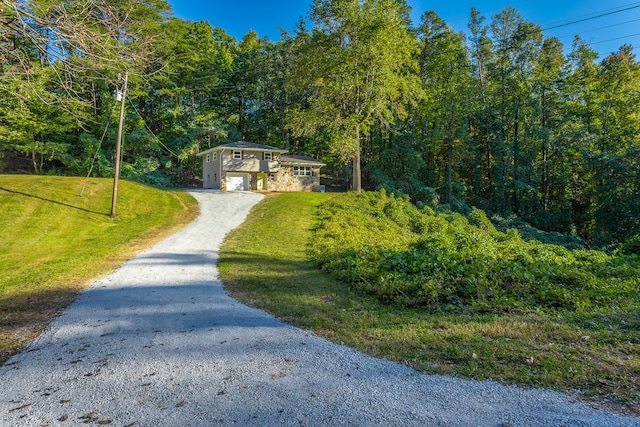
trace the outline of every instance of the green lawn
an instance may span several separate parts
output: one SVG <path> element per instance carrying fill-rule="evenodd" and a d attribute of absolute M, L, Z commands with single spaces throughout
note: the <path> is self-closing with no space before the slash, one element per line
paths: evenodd
<path fill-rule="evenodd" d="M 79 290 L 86 286 L 90 280 L 110 271 L 140 251 L 192 221 L 198 212 L 198 204 L 190 195 L 180 191 L 164 191 L 125 181 L 120 181 L 116 219 L 110 217 L 113 180 L 44 176 L 0 175 L 0 297 L 0 364 L 37 335 L 52 317 L 74 300 Z"/>
<path fill-rule="evenodd" d="M 437 312 L 382 304 L 376 299 L 356 292 L 316 268 L 311 256 L 310 247 L 318 217 L 318 206 L 333 194 L 290 193 L 269 196 L 255 207 L 245 223 L 228 235 L 222 248 L 219 269 L 225 286 L 233 296 L 249 304 L 263 309 L 292 324 L 313 330 L 316 334 L 376 356 L 404 363 L 425 372 L 480 379 L 490 378 L 510 384 L 549 388 L 577 395 L 623 412 L 640 414 L 640 319 L 638 310 L 596 312 L 589 314 L 547 310 L 512 313 Z"/>

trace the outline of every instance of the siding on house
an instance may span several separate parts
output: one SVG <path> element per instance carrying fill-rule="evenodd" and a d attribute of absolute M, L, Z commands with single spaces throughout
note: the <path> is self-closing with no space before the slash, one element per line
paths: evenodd
<path fill-rule="evenodd" d="M 223 170 L 227 171 L 250 172 L 263 172 L 267 173 L 272 172 L 277 172 L 280 168 L 280 162 L 276 160 L 262 160 L 261 157 L 263 153 L 258 153 L 254 152 L 245 154 L 243 159 L 235 159 L 231 158 L 231 154 L 223 151 Z"/>
<path fill-rule="evenodd" d="M 221 180 L 223 179 L 221 171 L 221 161 L 219 153 L 207 153 L 203 158 L 203 188 L 208 189 L 221 189 Z"/>

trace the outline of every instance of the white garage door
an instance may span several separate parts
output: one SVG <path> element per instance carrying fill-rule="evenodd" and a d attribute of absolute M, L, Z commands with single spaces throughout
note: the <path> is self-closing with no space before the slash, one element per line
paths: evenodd
<path fill-rule="evenodd" d="M 227 173 L 227 191 L 248 191 L 248 174 Z"/>

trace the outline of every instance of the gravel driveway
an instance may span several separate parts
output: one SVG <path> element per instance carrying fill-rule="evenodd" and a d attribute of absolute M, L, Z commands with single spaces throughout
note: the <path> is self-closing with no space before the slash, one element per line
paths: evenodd
<path fill-rule="evenodd" d="M 192 192 L 201 204 L 202 214 L 193 224 L 143 253 L 96 282 L 39 337 L 27 349 L 0 368 L 0 426 L 76 425 L 81 424 L 128 426 L 413 426 L 640 426 L 640 420 L 595 410 L 556 393 L 507 387 L 490 381 L 480 382 L 420 374 L 404 366 L 380 360 L 318 338 L 311 333 L 290 326 L 258 310 L 243 305 L 228 296 L 217 279 L 216 254 L 224 235 L 243 221 L 251 207 L 262 198 L 254 193 L 201 192 Z"/>

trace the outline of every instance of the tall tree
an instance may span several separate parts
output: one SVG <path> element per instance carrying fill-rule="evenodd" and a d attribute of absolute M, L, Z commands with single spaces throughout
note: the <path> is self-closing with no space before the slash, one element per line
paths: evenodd
<path fill-rule="evenodd" d="M 68 2 L 44 0 L 16 1 L 0 0 L 0 23 L 0 57 L 4 65 L 11 64 L 11 68 L 3 67 L 0 79 L 18 72 L 29 78 L 35 72 L 32 59 L 37 58 L 41 64 L 46 66 L 61 65 L 56 70 L 58 94 L 65 94 L 65 98 L 57 97 L 69 102 L 88 102 L 82 87 L 88 80 L 113 77 L 126 68 L 132 69 L 135 62 L 143 63 L 151 49 L 153 37 L 157 34 L 155 29 L 171 8 L 165 0 L 152 0 L 145 2 L 137 2 L 133 0 L 104 1 L 83 0 Z"/>
<path fill-rule="evenodd" d="M 552 163 L 558 152 L 554 147 L 555 130 L 562 120 L 560 116 L 561 89 L 565 76 L 565 60 L 562 52 L 563 46 L 557 38 L 549 38 L 544 41 L 534 70 L 534 90 L 538 105 L 539 126 L 538 135 L 540 142 L 540 147 L 538 160 L 541 177 L 541 192 L 543 208 L 548 213 L 551 209 L 551 177 Z"/>
<path fill-rule="evenodd" d="M 351 160 L 353 168 L 352 190 L 361 191 L 361 149 L 363 139 L 368 137 L 375 122 L 387 127 L 397 119 L 407 117 L 406 105 L 420 97 L 419 83 L 415 74 L 416 64 L 414 59 L 417 46 L 416 40 L 409 30 L 408 6 L 405 1 L 383 0 L 315 0 L 310 14 L 314 30 L 293 64 L 292 82 L 302 85 L 307 94 L 306 106 L 293 112 L 289 124 L 295 136 L 314 134 L 322 130 L 331 140 L 330 145 L 334 153 L 345 160 Z"/>
<path fill-rule="evenodd" d="M 32 173 L 40 174 L 44 172 L 45 163 L 55 162 L 60 166 L 68 164 L 70 155 L 70 146 L 69 141 L 77 127 L 77 123 L 72 115 L 66 110 L 58 108 L 50 103 L 53 97 L 52 90 L 56 82 L 55 76 L 51 69 L 46 68 L 37 72 L 37 81 L 33 75 L 30 82 L 26 82 L 24 76 L 14 75 L 2 81 L 0 85 L 0 156 L 2 151 L 11 150 L 27 157 L 31 165 Z M 39 95 L 32 96 L 36 88 Z"/>
<path fill-rule="evenodd" d="M 486 84 L 487 101 L 491 108 L 491 118 L 489 126 L 486 130 L 489 134 L 492 145 L 490 155 L 493 159 L 491 174 L 493 208 L 500 213 L 521 212 L 520 195 L 524 192 L 531 192 L 532 186 L 522 179 L 521 172 L 525 151 L 523 145 L 527 131 L 527 124 L 532 113 L 532 75 L 542 38 L 540 27 L 525 21 L 515 9 L 508 7 L 494 17 L 489 27 L 494 49 L 494 53 L 487 65 Z M 526 157 L 531 157 L 529 152 Z"/>
<path fill-rule="evenodd" d="M 138 110 L 152 131 L 159 137 L 163 144 L 141 144 L 161 160 L 161 168 L 175 183 L 185 185 L 190 183 L 197 174 L 198 160 L 194 155 L 200 148 L 210 148 L 229 132 L 225 122 L 224 106 L 226 99 L 228 76 L 232 72 L 236 46 L 235 40 L 219 28 L 214 28 L 207 22 L 192 22 L 174 18 L 163 24 L 162 33 L 156 43 L 155 54 L 160 58 L 145 72 L 151 76 L 138 94 Z"/>
<path fill-rule="evenodd" d="M 467 111 L 470 87 L 470 66 L 466 50 L 463 44 L 463 34 L 454 33 L 434 11 L 428 11 L 423 16 L 418 32 L 422 45 L 422 51 L 420 59 L 421 81 L 425 93 L 429 94 L 422 106 L 424 110 L 421 115 L 426 119 L 420 121 L 430 121 L 433 128 L 440 129 L 435 135 L 434 145 L 442 147 L 445 152 L 446 171 L 444 175 L 446 202 L 451 203 L 453 196 L 454 149 L 456 142 L 460 143 L 461 135 L 466 135 Z M 441 151 L 437 148 L 434 152 Z"/>
<path fill-rule="evenodd" d="M 606 57 L 600 64 L 597 91 L 600 107 L 597 113 L 597 121 L 600 126 L 600 133 L 593 151 L 588 156 L 594 179 L 591 184 L 594 188 L 592 209 L 595 228 L 593 238 L 601 243 L 625 240 L 640 232 L 640 220 L 638 214 L 640 210 L 640 174 L 637 169 L 640 164 L 640 121 L 638 115 L 638 106 L 640 102 L 639 84 L 640 80 L 640 67 L 630 46 L 624 45 L 616 52 Z"/>
<path fill-rule="evenodd" d="M 150 56 L 152 43 L 159 25 L 171 10 L 166 0 L 151 0 L 143 2 L 128 0 L 103 1 L 99 0 L 58 1 L 42 0 L 16 1 L 0 0 L 0 89 L 6 96 L 16 98 L 16 103 L 24 107 L 21 111 L 38 112 L 37 116 L 47 120 L 56 117 L 59 121 L 51 123 L 49 129 L 68 129 L 72 136 L 79 133 L 79 128 L 91 131 L 104 128 L 105 123 L 96 124 L 109 113 L 101 110 L 110 107 L 104 100 L 119 83 L 116 75 L 129 71 L 136 75 L 134 81 L 144 77 L 140 70 Z M 34 138 L 32 142 L 24 141 L 22 147 L 32 147 L 42 154 L 42 158 L 54 159 L 50 153 L 61 153 L 59 143 L 49 137 L 43 137 L 46 131 L 26 132 L 25 138 Z M 0 111 L 0 125 L 11 125 L 15 118 L 11 111 Z M 76 118 L 69 126 L 69 113 Z M 11 82 L 22 81 L 19 89 Z M 84 162 L 68 161 L 76 165 Z M 77 154 L 84 150 L 73 150 Z M 29 154 L 33 157 L 33 149 Z"/>
<path fill-rule="evenodd" d="M 471 8 L 470 19 L 468 26 L 470 34 L 468 46 L 471 65 L 471 76 L 473 83 L 473 89 L 471 93 L 469 123 L 469 141 L 473 144 L 474 158 L 473 201 L 479 206 L 484 206 L 484 197 L 492 197 L 488 192 L 489 173 L 492 166 L 491 149 L 491 138 L 490 125 L 493 116 L 488 99 L 488 84 L 487 80 L 488 66 L 492 59 L 493 53 L 493 44 L 488 34 L 488 28 L 483 17 L 477 9 Z M 487 189 L 487 195 L 482 191 Z"/>

